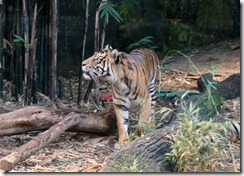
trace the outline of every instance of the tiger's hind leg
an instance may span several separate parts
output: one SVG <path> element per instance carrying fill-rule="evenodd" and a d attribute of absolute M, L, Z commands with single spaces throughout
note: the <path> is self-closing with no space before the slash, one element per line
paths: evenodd
<path fill-rule="evenodd" d="M 150 84 L 149 84 L 148 88 L 150 93 L 151 99 L 151 108 L 149 120 L 151 121 L 151 127 L 155 128 L 155 116 L 156 100 L 156 86 L 154 82 Z"/>
<path fill-rule="evenodd" d="M 137 130 L 140 135 L 142 135 L 146 130 L 147 132 L 147 130 L 149 126 L 154 128 L 153 122 L 152 122 L 150 118 L 151 110 L 151 97 L 148 93 L 148 95 L 143 101 L 142 99 L 143 103 L 143 105 L 142 103 L 140 110 L 141 108 L 140 112 L 138 124 L 138 130 Z"/>

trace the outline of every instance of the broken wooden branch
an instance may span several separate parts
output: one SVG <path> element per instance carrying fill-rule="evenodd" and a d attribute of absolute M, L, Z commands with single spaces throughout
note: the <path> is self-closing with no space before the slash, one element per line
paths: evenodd
<path fill-rule="evenodd" d="M 69 131 L 86 132 L 108 134 L 116 128 L 116 121 L 113 109 L 107 109 L 103 111 L 96 113 L 85 113 L 68 109 L 55 110 L 50 108 L 39 106 L 29 106 L 4 114 L 0 114 L 0 136 L 10 135 L 24 133 L 41 129 L 44 130 L 49 128 L 57 123 L 61 121 L 71 112 L 81 117 L 80 123 L 73 127 L 67 130 Z"/>
<path fill-rule="evenodd" d="M 72 112 L 71 113 L 67 115 L 64 119 L 44 132 L 39 134 L 39 135 L 20 147 L 10 154 L 0 159 L 0 169 L 4 170 L 5 171 L 9 171 L 18 163 L 26 159 L 50 143 L 55 140 L 64 132 L 71 127 L 78 124 L 81 120 L 81 119 L 86 118 L 84 115 L 79 115 Z"/>

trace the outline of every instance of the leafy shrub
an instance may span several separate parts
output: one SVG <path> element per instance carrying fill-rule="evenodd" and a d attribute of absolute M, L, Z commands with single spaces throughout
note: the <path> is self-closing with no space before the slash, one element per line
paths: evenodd
<path fill-rule="evenodd" d="M 223 163 L 225 161 L 224 157 L 225 150 L 224 152 L 223 146 L 226 146 L 226 130 L 225 126 L 221 124 L 216 122 L 211 121 L 200 121 L 196 118 L 192 120 L 188 118 L 184 117 L 182 120 L 182 127 L 176 134 L 172 136 L 174 142 L 171 146 L 172 151 L 167 154 L 167 158 L 171 158 L 174 163 L 176 163 L 176 170 L 179 172 L 209 172 L 220 171 L 220 163 Z"/>
<path fill-rule="evenodd" d="M 190 102 L 189 107 L 185 107 L 185 102 L 182 98 L 180 103 L 183 108 L 183 112 L 178 114 L 181 127 L 170 136 L 167 136 L 174 142 L 171 142 L 171 152 L 166 154 L 166 159 L 168 159 L 175 164 L 175 171 L 180 172 L 215 172 L 226 171 L 226 165 L 230 165 L 227 171 L 238 171 L 238 166 L 235 161 L 230 141 L 230 134 L 235 134 L 240 133 L 240 127 L 237 122 L 222 118 L 226 121 L 221 123 L 216 122 L 212 119 L 205 121 L 201 121 L 199 115 L 199 108 L 191 103 Z"/>

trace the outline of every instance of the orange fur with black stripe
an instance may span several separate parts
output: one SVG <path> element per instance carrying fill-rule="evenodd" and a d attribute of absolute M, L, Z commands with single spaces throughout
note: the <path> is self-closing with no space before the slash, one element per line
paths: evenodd
<path fill-rule="evenodd" d="M 128 124 L 129 112 L 131 108 L 131 105 L 141 105 L 141 110 L 138 124 L 139 128 L 142 127 L 150 122 L 151 126 L 154 127 L 154 119 L 155 113 L 154 108 L 156 104 L 156 97 L 155 93 L 158 71 L 157 71 L 159 63 L 157 55 L 152 51 L 148 49 L 139 49 L 131 51 L 129 54 L 124 53 L 112 48 L 111 46 L 106 46 L 103 50 L 99 52 L 95 52 L 91 57 L 82 62 L 83 75 L 85 79 L 92 79 L 95 81 L 99 78 L 108 81 L 112 86 L 113 101 L 115 110 L 118 130 L 119 135 L 119 139 L 117 144 L 121 144 L 128 139 Z"/>

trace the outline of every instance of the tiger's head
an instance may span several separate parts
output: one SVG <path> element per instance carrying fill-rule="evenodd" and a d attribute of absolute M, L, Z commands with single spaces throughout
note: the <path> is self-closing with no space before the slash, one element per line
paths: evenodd
<path fill-rule="evenodd" d="M 113 49 L 110 45 L 107 45 L 102 51 L 96 52 L 90 57 L 83 61 L 82 64 L 83 75 L 85 79 L 89 80 L 93 79 L 96 83 L 97 82 L 99 77 L 100 78 L 110 81 L 108 80 L 112 80 L 114 76 L 111 71 L 111 66 L 114 64 L 116 64 L 116 60 L 119 54 L 118 50 L 117 49 Z"/>

